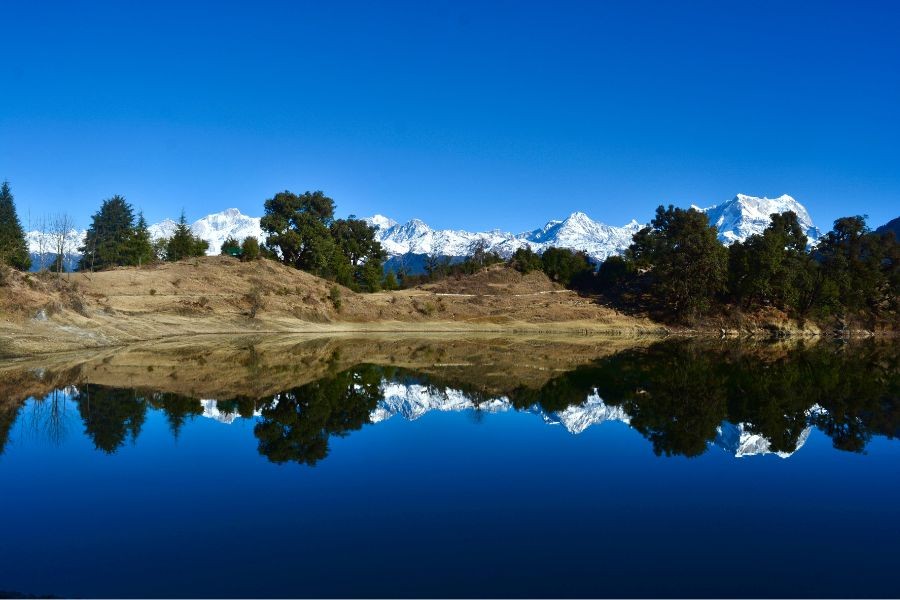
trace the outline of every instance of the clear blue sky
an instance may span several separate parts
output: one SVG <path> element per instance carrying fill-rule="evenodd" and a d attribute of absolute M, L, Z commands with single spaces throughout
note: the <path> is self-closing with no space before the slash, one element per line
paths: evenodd
<path fill-rule="evenodd" d="M 805 204 L 821 227 L 843 214 L 868 213 L 874 226 L 900 215 L 900 4 L 893 2 L 545 2 L 188 2 L 51 2 L 0 0 L 0 178 L 10 179 L 22 216 L 66 210 L 84 226 L 103 198 L 122 193 L 153 222 L 186 209 L 190 220 L 232 206 L 259 216 L 263 201 L 279 190 L 323 189 L 337 201 L 339 215 L 383 213 L 402 221 L 417 216 L 438 227 L 528 229 L 578 209 L 611 224 L 649 218 L 658 203 L 711 205 L 742 193 L 773 196 L 788 192 Z"/>

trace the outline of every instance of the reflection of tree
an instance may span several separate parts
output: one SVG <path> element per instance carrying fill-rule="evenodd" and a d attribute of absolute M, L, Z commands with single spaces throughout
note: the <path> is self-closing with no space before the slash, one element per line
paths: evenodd
<path fill-rule="evenodd" d="M 95 447 L 109 453 L 114 453 L 125 441 L 129 434 L 132 440 L 136 439 L 145 420 L 146 404 L 137 394 L 135 390 L 114 388 L 93 384 L 87 384 L 79 388 L 73 399 L 78 405 L 78 409 L 84 423 L 86 434 L 93 440 Z"/>
<path fill-rule="evenodd" d="M 16 408 L 10 407 L 0 409 L 0 456 L 4 453 L 9 437 L 10 432 L 21 410 L 21 404 L 14 407 Z"/>
<path fill-rule="evenodd" d="M 234 415 L 235 414 L 243 418 L 248 419 L 253 417 L 257 406 L 257 401 L 252 398 L 244 396 L 239 396 L 234 398 L 222 400 L 216 402 L 217 409 L 224 414 Z"/>
<path fill-rule="evenodd" d="M 664 341 L 644 349 L 625 351 L 556 377 L 539 390 L 517 389 L 509 395 L 515 407 L 524 408 L 537 404 L 551 412 L 582 403 L 595 389 L 608 405 L 620 406 L 631 416 L 631 425 L 652 441 L 656 454 L 696 456 L 704 452 L 722 420 L 744 424 L 746 430 L 768 439 L 770 451 L 794 452 L 804 429 L 813 424 L 833 439 L 836 448 L 861 452 L 872 435 L 900 436 L 900 375 L 897 368 L 896 346 L 860 345 L 845 349 L 825 344 L 775 353 L 756 348 L 716 347 L 692 341 Z"/>
<path fill-rule="evenodd" d="M 721 366 L 715 356 L 686 346 L 673 353 L 667 345 L 656 345 L 643 352 L 625 352 L 611 357 L 603 363 L 598 372 L 597 391 L 608 404 L 619 405 L 631 416 L 631 425 L 651 441 L 655 454 L 695 456 L 702 454 L 717 434 L 717 428 L 726 417 L 726 405 Z"/>
<path fill-rule="evenodd" d="M 381 370 L 371 366 L 361 366 L 279 394 L 264 402 L 262 406 L 262 420 L 254 427 L 254 432 L 259 441 L 259 452 L 275 463 L 294 462 L 311 465 L 327 456 L 329 436 L 343 435 L 352 430 L 359 429 L 369 421 L 369 415 L 381 397 L 380 385 L 382 376 Z"/>
<path fill-rule="evenodd" d="M 152 406 L 163 411 L 166 415 L 169 425 L 174 437 L 177 439 L 182 426 L 187 418 L 203 414 L 203 409 L 199 399 L 189 397 L 171 393 L 165 392 L 153 394 L 150 401 Z"/>
<path fill-rule="evenodd" d="M 825 383 L 816 402 L 826 410 L 813 416 L 813 423 L 833 440 L 834 448 L 861 453 L 874 434 L 894 438 L 900 436 L 900 370 L 898 366 L 898 349 L 894 346 L 877 346 L 873 344 L 863 351 L 834 351 L 825 356 L 814 375 Z"/>
<path fill-rule="evenodd" d="M 60 445 L 67 434 L 65 415 L 67 396 L 63 391 L 56 389 L 43 398 L 36 398 L 31 402 L 26 419 L 27 426 L 36 437 L 44 437 L 53 445 Z"/>

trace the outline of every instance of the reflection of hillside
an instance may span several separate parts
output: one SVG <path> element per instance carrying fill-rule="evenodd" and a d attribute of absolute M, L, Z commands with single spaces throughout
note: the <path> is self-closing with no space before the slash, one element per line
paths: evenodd
<path fill-rule="evenodd" d="M 13 402 L 44 394 L 62 385 L 92 383 L 116 387 L 130 387 L 165 391 L 203 398 L 262 397 L 312 381 L 363 363 L 393 366 L 441 376 L 490 393 L 501 393 L 515 384 L 538 388 L 555 374 L 626 348 L 649 344 L 649 340 L 629 338 L 596 339 L 473 337 L 462 338 L 434 335 L 426 338 L 406 337 L 329 337 L 260 335 L 235 338 L 201 338 L 194 342 L 175 341 L 20 361 L 0 366 L 0 397 L 12 398 Z"/>
<path fill-rule="evenodd" d="M 0 380 L 9 392 L 0 412 L 0 452 L 15 421 L 24 395 L 42 396 L 69 384 L 86 433 L 100 450 L 113 453 L 128 440 L 137 440 L 148 409 L 162 411 L 176 437 L 186 422 L 199 414 L 227 423 L 237 418 L 254 418 L 259 451 L 273 461 L 313 464 L 328 455 L 329 439 L 396 416 L 413 420 L 433 411 L 529 411 L 576 434 L 606 421 L 622 421 L 648 439 L 657 454 L 698 456 L 715 444 L 738 456 L 772 453 L 786 458 L 804 444 L 813 427 L 823 431 L 841 450 L 862 451 L 872 436 L 896 437 L 900 432 L 900 406 L 896 346 L 878 344 L 751 347 L 675 340 L 619 350 L 590 344 L 533 342 L 511 345 L 504 339 L 442 340 L 392 339 L 266 338 L 210 347 L 180 344 L 127 349 L 77 362 L 73 357 L 43 369 L 26 364 L 0 369 Z"/>

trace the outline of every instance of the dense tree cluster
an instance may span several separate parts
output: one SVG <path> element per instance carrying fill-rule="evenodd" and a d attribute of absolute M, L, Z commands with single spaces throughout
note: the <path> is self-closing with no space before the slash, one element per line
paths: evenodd
<path fill-rule="evenodd" d="M 30 255 L 23 230 L 15 208 L 13 196 L 8 182 L 4 181 L 0 186 L 0 265 L 6 265 L 22 271 L 28 270 L 31 265 Z"/>
<path fill-rule="evenodd" d="M 183 211 L 171 238 L 153 241 L 146 220 L 141 212 L 135 219 L 133 207 L 121 196 L 117 195 L 104 201 L 98 212 L 94 214 L 83 245 L 79 250 L 81 254 L 79 269 L 93 271 L 119 266 L 139 266 L 161 260 L 176 261 L 184 258 L 204 255 L 209 243 L 194 235 L 187 223 Z"/>
<path fill-rule="evenodd" d="M 659 208 L 651 225 L 635 234 L 631 245 L 624 257 L 609 259 L 602 264 L 595 278 L 595 287 L 624 303 L 636 306 L 649 305 L 660 317 L 688 323 L 716 311 L 731 309 L 750 311 L 772 306 L 796 318 L 837 318 L 873 326 L 879 322 L 896 322 L 900 292 L 900 247 L 891 232 L 875 233 L 866 228 L 864 217 L 847 217 L 836 220 L 832 231 L 823 236 L 811 250 L 795 213 L 772 214 L 769 226 L 762 233 L 725 247 L 716 240 L 716 229 L 709 225 L 704 214 L 693 209 Z"/>
<path fill-rule="evenodd" d="M 101 270 L 115 266 L 138 265 L 150 262 L 155 258 L 146 222 L 141 214 L 136 223 L 133 208 L 122 196 L 116 195 L 103 202 L 98 212 L 94 214 L 82 247 L 80 247 L 81 257 L 79 264 L 79 270 Z"/>
<path fill-rule="evenodd" d="M 528 247 L 524 247 L 516 250 L 508 261 L 509 266 L 524 274 L 534 271 L 542 271 L 553 281 L 573 289 L 586 289 L 591 286 L 594 270 L 594 266 L 587 254 L 581 251 L 574 251 L 570 249 L 552 247 L 545 250 L 542 254 L 538 254 Z"/>
<path fill-rule="evenodd" d="M 265 202 L 261 226 L 266 235 L 266 250 L 286 264 L 331 280 L 355 290 L 376 291 L 381 290 L 384 277 L 383 264 L 386 254 L 375 236 L 375 228 L 356 218 L 334 219 L 335 202 L 321 191 L 307 192 L 299 195 L 286 191 L 277 194 Z"/>

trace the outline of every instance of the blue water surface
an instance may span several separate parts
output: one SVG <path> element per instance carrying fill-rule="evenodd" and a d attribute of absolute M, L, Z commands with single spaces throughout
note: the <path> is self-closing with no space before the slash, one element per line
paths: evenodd
<path fill-rule="evenodd" d="M 230 425 L 198 416 L 187 421 L 175 437 L 161 410 L 150 410 L 139 437 L 110 455 L 94 448 L 70 400 L 63 403 L 65 437 L 51 440 L 36 428 L 30 416 L 38 407 L 33 399 L 24 406 L 0 462 L 0 507 L 7 520 L 0 542 L 0 589 L 65 596 L 723 596 L 891 596 L 900 593 L 896 571 L 900 497 L 900 443 L 874 437 L 863 454 L 834 451 L 830 439 L 817 431 L 788 459 L 770 455 L 738 458 L 716 447 L 696 458 L 656 456 L 645 439 L 622 422 L 606 422 L 575 435 L 528 412 L 431 412 L 414 421 L 396 417 L 331 440 L 328 457 L 313 466 L 272 463 L 259 454 L 252 431 L 255 419 L 238 419 Z"/>

